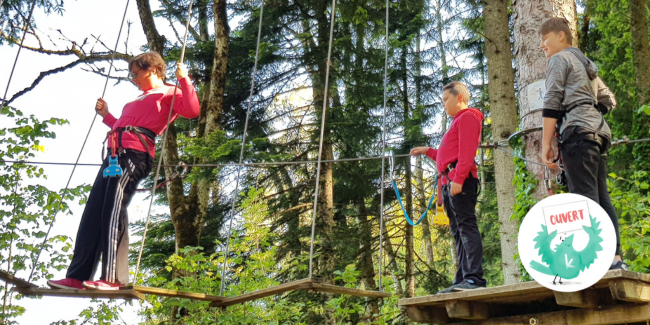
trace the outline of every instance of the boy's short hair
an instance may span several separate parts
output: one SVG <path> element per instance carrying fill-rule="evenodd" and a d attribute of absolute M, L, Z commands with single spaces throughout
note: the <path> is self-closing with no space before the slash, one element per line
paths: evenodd
<path fill-rule="evenodd" d="M 542 36 L 547 34 L 551 32 L 559 33 L 560 32 L 564 32 L 568 44 L 573 46 L 573 36 L 571 31 L 567 20 L 563 18 L 555 17 L 556 18 L 551 18 L 543 23 L 540 29 L 540 33 Z"/>
<path fill-rule="evenodd" d="M 165 79 L 166 64 L 164 60 L 159 53 L 154 51 L 150 51 L 139 55 L 135 57 L 129 61 L 129 72 L 134 66 L 142 70 L 151 70 L 159 77 L 164 81 Z"/>
<path fill-rule="evenodd" d="M 445 91 L 449 91 L 453 96 L 457 96 L 461 94 L 463 102 L 467 103 L 468 104 L 469 103 L 470 95 L 469 91 L 466 85 L 460 82 L 451 82 L 443 87 L 443 92 Z"/>

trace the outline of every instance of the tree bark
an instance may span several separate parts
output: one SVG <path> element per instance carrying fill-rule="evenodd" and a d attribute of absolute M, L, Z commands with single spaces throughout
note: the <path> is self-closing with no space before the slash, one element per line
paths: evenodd
<path fill-rule="evenodd" d="M 648 33 L 647 10 L 648 10 L 646 0 L 629 0 L 629 7 L 631 22 L 631 29 L 633 44 L 633 60 L 635 71 L 636 87 L 636 91 L 639 107 L 647 104 L 650 100 L 650 49 Z"/>
<path fill-rule="evenodd" d="M 519 90 L 519 114 L 521 119 L 520 128 L 525 129 L 542 126 L 542 108 L 536 100 L 542 95 L 533 88 L 528 86 L 536 82 L 543 84 L 546 77 L 546 68 L 547 60 L 540 46 L 541 37 L 538 32 L 543 22 L 553 17 L 562 17 L 568 21 L 574 38 L 573 43 L 578 45 L 578 39 L 576 21 L 576 9 L 574 0 L 514 0 L 513 4 L 514 14 L 514 51 L 517 70 L 517 78 Z M 525 158 L 537 162 L 542 165 L 527 164 L 528 170 L 540 180 L 540 184 L 537 188 L 535 195 L 539 200 L 548 194 L 541 182 L 544 178 L 544 165 L 541 156 L 542 132 L 534 132 L 523 137 L 526 147 Z"/>
<path fill-rule="evenodd" d="M 405 234 L 406 250 L 405 254 L 406 292 L 406 297 L 415 297 L 415 268 L 414 259 L 415 255 L 414 248 L 414 228 L 404 220 L 405 228 Z M 406 58 L 407 52 L 407 47 L 403 46 L 400 62 L 403 74 L 402 77 L 403 86 L 402 93 L 404 127 L 405 132 L 408 132 L 406 125 L 410 119 L 410 105 L 408 95 L 408 70 Z M 410 166 L 410 160 L 407 158 L 405 165 L 405 188 L 404 192 L 406 213 L 413 219 L 412 198 L 412 174 Z M 405 139 L 409 139 L 409 134 L 405 134 Z"/>
<path fill-rule="evenodd" d="M 492 136 L 495 141 L 506 140 L 517 129 L 517 116 L 514 83 L 514 75 L 512 67 L 512 55 L 510 41 L 508 9 L 508 0 L 485 0 L 483 13 L 485 28 L 486 55 L 488 62 L 488 86 L 492 124 Z M 502 265 L 505 285 L 520 282 L 519 266 L 515 262 L 514 257 L 517 252 L 516 248 L 518 229 L 518 221 L 511 219 L 516 201 L 515 196 L 515 187 L 513 183 L 515 168 L 512 157 L 500 150 L 494 150 L 494 164 L 499 216 L 502 259 Z"/>
<path fill-rule="evenodd" d="M 156 27 L 150 5 L 148 0 L 137 0 L 137 5 L 142 26 L 150 49 L 157 52 L 161 55 L 163 55 L 164 49 L 164 45 L 166 41 L 165 37 L 159 34 Z"/>

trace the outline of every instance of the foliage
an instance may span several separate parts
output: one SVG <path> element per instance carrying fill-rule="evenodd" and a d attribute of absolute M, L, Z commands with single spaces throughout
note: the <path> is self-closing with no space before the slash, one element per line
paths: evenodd
<path fill-rule="evenodd" d="M 614 173 L 609 173 L 608 185 L 612 202 L 619 217 L 619 225 L 621 241 L 621 249 L 624 254 L 623 258 L 629 266 L 632 271 L 646 273 L 650 272 L 650 242 L 648 234 L 650 231 L 650 192 L 648 192 L 650 185 L 646 182 L 648 173 L 644 171 L 636 171 L 628 179 L 618 176 Z"/>
<path fill-rule="evenodd" d="M 33 281 L 50 277 L 49 270 L 54 269 L 61 270 L 69 263 L 71 248 L 70 238 L 56 235 L 50 236 L 45 244 L 41 247 L 48 226 L 53 222 L 54 215 L 60 210 L 58 217 L 59 221 L 64 220 L 65 214 L 70 214 L 69 205 L 73 200 L 83 204 L 89 186 L 81 186 L 70 189 L 66 192 L 62 202 L 63 191 L 52 191 L 40 184 L 47 176 L 43 168 L 20 162 L 33 158 L 45 149 L 41 144 L 42 139 L 55 138 L 55 133 L 49 129 L 53 126 L 64 126 L 68 121 L 54 118 L 42 121 L 33 116 L 25 116 L 20 110 L 10 107 L 4 107 L 0 113 L 0 117 L 12 127 L 0 128 L 0 204 L 0 240 L 0 267 L 3 271 L 28 277 L 34 268 Z M 12 320 L 26 311 L 12 300 L 14 296 L 6 284 L 0 289 L 2 293 L 2 310 L 1 319 L 7 324 L 14 324 Z M 43 252 L 37 265 L 33 266 L 41 248 Z"/>
<path fill-rule="evenodd" d="M 537 199 L 535 197 L 535 192 L 539 182 L 539 180 L 527 170 L 525 160 L 515 157 L 513 158 L 515 165 L 515 175 L 513 182 L 516 186 L 515 194 L 516 198 L 516 203 L 513 209 L 514 212 L 512 218 L 517 219 L 520 227 L 521 223 L 530 209 L 537 203 Z M 532 277 L 527 272 L 518 255 L 514 258 L 518 262 L 522 281 L 533 281 Z M 518 156 L 523 157 L 524 151 L 524 143 L 520 137 L 517 141 L 514 152 Z"/>

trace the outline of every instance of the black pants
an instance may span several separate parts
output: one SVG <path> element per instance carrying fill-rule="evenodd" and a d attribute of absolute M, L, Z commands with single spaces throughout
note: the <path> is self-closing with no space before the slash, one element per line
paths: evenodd
<path fill-rule="evenodd" d="M 598 203 L 608 214 L 614 226 L 616 237 L 616 255 L 621 255 L 621 246 L 618 219 L 610 198 L 607 187 L 607 156 L 610 144 L 608 139 L 601 137 L 602 144 L 590 139 L 583 139 L 585 134 L 590 134 L 584 128 L 578 127 L 567 127 L 561 136 L 564 143 L 561 148 L 561 153 L 567 180 L 569 191 L 571 193 L 583 195 Z"/>
<path fill-rule="evenodd" d="M 478 180 L 471 175 L 464 181 L 462 192 L 452 197 L 450 193 L 450 184 L 446 184 L 442 189 L 443 200 L 446 212 L 449 218 L 451 231 L 456 243 L 458 267 L 453 284 L 457 284 L 465 280 L 471 280 L 477 285 L 482 286 L 486 286 L 486 281 L 483 277 L 484 273 L 482 266 L 483 249 L 481 236 L 479 232 L 475 210 L 478 194 Z"/>
<path fill-rule="evenodd" d="M 148 153 L 127 149 L 120 153 L 118 161 L 123 170 L 123 177 L 103 177 L 103 171 L 108 165 L 108 156 L 103 162 L 87 201 L 81 220 L 76 239 L 73 258 L 65 276 L 83 281 L 92 280 L 101 256 L 102 264 L 101 280 L 113 283 L 127 284 L 129 280 L 128 249 L 128 221 L 127 208 L 140 181 L 150 173 L 153 163 L 153 159 Z"/>

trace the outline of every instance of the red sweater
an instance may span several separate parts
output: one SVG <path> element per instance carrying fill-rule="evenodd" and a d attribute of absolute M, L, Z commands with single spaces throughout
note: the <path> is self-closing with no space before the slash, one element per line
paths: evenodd
<path fill-rule="evenodd" d="M 471 172 L 474 178 L 478 178 L 475 159 L 480 142 L 483 116 L 481 112 L 474 108 L 468 108 L 460 111 L 454 118 L 451 127 L 444 136 L 438 150 L 431 148 L 427 151 L 427 156 L 436 162 L 437 170 L 441 174 L 446 170 L 449 164 L 457 161 L 456 167 L 448 175 L 452 182 L 462 185 Z M 442 184 L 447 184 L 447 177 L 440 177 Z"/>
<path fill-rule="evenodd" d="M 174 97 L 174 86 L 167 85 L 156 88 L 146 91 L 132 102 L 126 104 L 123 110 L 121 117 L 117 119 L 110 113 L 104 117 L 103 122 L 113 130 L 119 127 L 133 126 L 146 128 L 160 136 L 165 131 L 173 97 Z M 180 115 L 186 118 L 194 118 L 198 117 L 200 111 L 200 107 L 197 95 L 189 77 L 179 80 L 180 88 L 176 92 L 176 97 L 170 122 L 172 122 Z M 146 152 L 145 148 L 137 136 L 131 132 L 124 132 L 122 136 L 122 147 L 125 148 Z M 143 135 L 143 137 L 147 142 L 149 149 L 149 154 L 154 158 L 155 152 L 155 144 Z M 108 144 L 109 148 L 113 145 L 109 138 Z M 115 144 L 119 146 L 117 136 L 115 138 Z"/>

